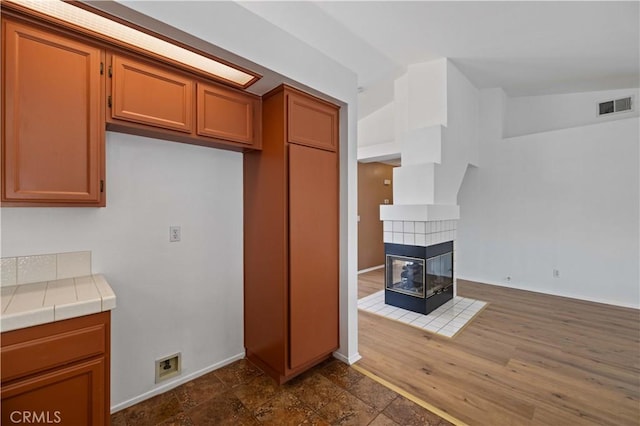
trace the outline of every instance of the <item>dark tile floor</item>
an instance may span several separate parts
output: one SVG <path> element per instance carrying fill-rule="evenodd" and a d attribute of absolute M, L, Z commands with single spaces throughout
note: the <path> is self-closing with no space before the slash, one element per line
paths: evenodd
<path fill-rule="evenodd" d="M 375 426 L 398 425 L 433 425 L 444 426 L 450 423 L 341 362 L 334 359 L 325 362 L 280 387 L 248 360 L 241 360 L 214 371 L 174 389 L 111 415 L 112 426 L 179 425 L 279 425 L 370 425 Z"/>

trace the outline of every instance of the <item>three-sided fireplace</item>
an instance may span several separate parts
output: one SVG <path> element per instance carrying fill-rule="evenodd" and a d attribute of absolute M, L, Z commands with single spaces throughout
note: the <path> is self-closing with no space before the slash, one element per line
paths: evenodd
<path fill-rule="evenodd" d="M 385 285 L 385 303 L 423 314 L 427 314 L 453 298 L 453 240 L 426 247 L 385 243 L 386 264 Z"/>

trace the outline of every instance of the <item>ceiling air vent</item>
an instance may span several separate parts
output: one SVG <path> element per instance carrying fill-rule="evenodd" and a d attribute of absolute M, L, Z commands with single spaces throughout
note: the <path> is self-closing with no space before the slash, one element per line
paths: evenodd
<path fill-rule="evenodd" d="M 632 99 L 633 98 L 629 97 L 624 98 L 602 102 L 598 104 L 598 115 L 600 116 L 615 113 L 628 111 L 632 111 Z"/>

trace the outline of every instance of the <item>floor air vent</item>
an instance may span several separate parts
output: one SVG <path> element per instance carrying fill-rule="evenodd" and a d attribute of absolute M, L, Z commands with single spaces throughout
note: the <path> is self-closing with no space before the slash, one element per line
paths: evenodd
<path fill-rule="evenodd" d="M 623 98 L 599 103 L 598 108 L 598 116 L 627 111 L 632 111 L 632 98 L 630 97 Z"/>

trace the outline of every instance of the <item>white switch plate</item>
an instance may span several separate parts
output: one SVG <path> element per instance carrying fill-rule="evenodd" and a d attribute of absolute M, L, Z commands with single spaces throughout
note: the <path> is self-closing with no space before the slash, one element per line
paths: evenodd
<path fill-rule="evenodd" d="M 181 239 L 181 230 L 180 226 L 170 226 L 169 230 L 170 232 L 169 242 L 179 242 Z"/>

